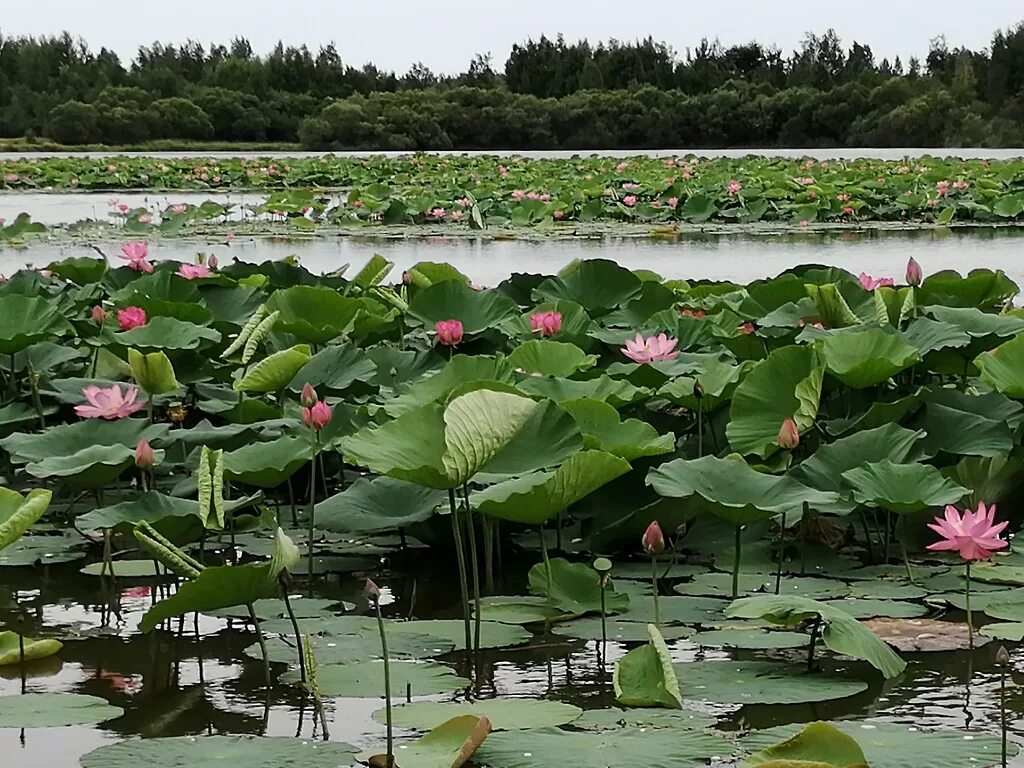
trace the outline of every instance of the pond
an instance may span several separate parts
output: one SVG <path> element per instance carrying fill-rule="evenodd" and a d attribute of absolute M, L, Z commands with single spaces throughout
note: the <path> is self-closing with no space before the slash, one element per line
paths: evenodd
<path fill-rule="evenodd" d="M 386 634 L 400 768 L 450 765 L 462 748 L 491 768 L 737 766 L 751 755 L 793 756 L 782 743 L 806 726 L 812 751 L 842 742 L 872 768 L 1000 766 L 1002 723 L 1007 722 L 1008 765 L 1024 766 L 1024 556 L 1017 550 L 1024 497 L 1024 312 L 1012 307 L 1024 278 L 1018 228 L 681 235 L 670 240 L 605 232 L 589 238 L 371 237 L 196 236 L 153 240 L 131 268 L 116 258 L 121 238 L 43 238 L 0 250 L 0 387 L 0 748 L 16 768 L 124 768 L 247 763 L 252 768 L 342 766 L 385 753 L 382 630 Z M 972 534 L 956 536 L 931 519 L 971 513 Z"/>

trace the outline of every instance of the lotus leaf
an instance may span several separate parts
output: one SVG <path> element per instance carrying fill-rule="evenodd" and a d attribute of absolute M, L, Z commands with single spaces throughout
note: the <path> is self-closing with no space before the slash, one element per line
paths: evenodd
<path fill-rule="evenodd" d="M 303 344 L 273 353 L 255 364 L 239 379 L 233 384 L 235 391 L 246 392 L 281 392 L 293 380 L 296 375 L 310 360 L 310 350 L 308 345 Z"/>
<path fill-rule="evenodd" d="M 15 633 L 11 631 L 0 631 L 0 667 L 20 664 L 23 657 L 26 662 L 28 662 L 49 657 L 59 652 L 63 646 L 61 642 L 51 639 L 43 639 L 21 638 Z"/>
<path fill-rule="evenodd" d="M 475 291 L 466 281 L 447 280 L 432 285 L 416 293 L 409 305 L 409 314 L 424 324 L 432 333 L 435 322 L 453 319 L 460 320 L 465 334 L 475 334 L 497 326 L 505 320 L 518 314 L 516 304 L 508 297 L 494 290 Z"/>
<path fill-rule="evenodd" d="M 56 303 L 40 297 L 32 297 L 16 294 L 0 295 L 0 354 L 13 355 L 47 338 L 74 334 L 74 330 L 64 317 Z"/>
<path fill-rule="evenodd" d="M 682 709 L 682 697 L 677 679 L 665 641 L 654 624 L 648 624 L 649 642 L 630 651 L 615 663 L 613 678 L 613 683 L 616 699 L 622 705 L 632 707 L 663 707 L 671 709 Z"/>
<path fill-rule="evenodd" d="M 148 765 L 154 768 L 175 768 L 188 765 L 192 768 L 220 768 L 225 765 L 243 765 L 247 768 L 337 768 L 356 764 L 356 748 L 339 741 L 326 742 L 288 737 L 274 737 L 213 735 L 209 736 L 187 736 L 124 741 L 96 749 L 81 758 L 81 768 L 134 768 L 140 765 Z"/>
<path fill-rule="evenodd" d="M 923 464 L 899 464 L 886 459 L 842 472 L 842 478 L 852 489 L 853 498 L 859 503 L 882 508 L 898 513 L 916 512 L 931 507 L 955 503 L 965 496 L 969 491 L 944 477 L 935 467 Z"/>
<path fill-rule="evenodd" d="M 899 372 L 920 361 L 920 352 L 898 336 L 889 334 L 879 329 L 870 329 L 865 331 L 837 334 L 827 337 L 818 343 L 819 352 L 828 372 L 846 385 L 856 389 L 877 385 Z"/>
<path fill-rule="evenodd" d="M 825 722 L 815 722 L 806 726 L 797 734 L 777 744 L 768 747 L 748 757 L 742 764 L 742 768 L 749 768 L 791 765 L 812 768 L 817 765 L 827 768 L 867 768 L 866 758 L 856 740 L 846 733 Z"/>
<path fill-rule="evenodd" d="M 220 342 L 221 334 L 215 330 L 193 323 L 166 316 L 157 316 L 149 319 L 146 324 L 129 330 L 114 333 L 113 337 L 119 344 L 144 350 L 173 351 L 192 350 Z"/>

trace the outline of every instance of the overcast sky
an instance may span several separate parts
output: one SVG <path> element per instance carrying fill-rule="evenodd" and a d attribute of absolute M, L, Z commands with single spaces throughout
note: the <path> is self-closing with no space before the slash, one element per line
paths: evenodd
<path fill-rule="evenodd" d="M 170 0 L 166 2 L 119 3 L 108 0 L 4 0 L 0 34 L 9 35 L 69 32 L 84 39 L 96 50 L 105 45 L 129 61 L 138 46 L 155 40 L 178 43 L 190 38 L 202 42 L 226 42 L 235 36 L 246 36 L 258 52 L 267 52 L 279 39 L 288 44 L 306 44 L 313 49 L 333 40 L 346 63 L 358 66 L 368 61 L 402 73 L 419 60 L 437 72 L 462 72 L 475 52 L 492 52 L 496 68 L 501 68 L 513 44 L 532 36 L 564 34 L 568 39 L 629 40 L 650 35 L 682 52 L 704 37 L 720 39 L 726 46 L 752 40 L 780 46 L 787 54 L 796 47 L 805 32 L 835 28 L 847 46 L 853 39 L 871 45 L 877 58 L 926 54 L 930 39 L 944 33 L 951 46 L 986 47 L 994 30 L 1024 21 L 1022 0 L 859 0 L 840 2 L 813 0 L 651 0 L 644 2 L 611 2 L 607 0 L 415 0 Z"/>

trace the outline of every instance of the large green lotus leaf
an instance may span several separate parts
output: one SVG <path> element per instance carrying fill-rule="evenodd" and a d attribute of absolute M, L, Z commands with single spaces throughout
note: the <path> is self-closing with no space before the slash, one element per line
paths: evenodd
<path fill-rule="evenodd" d="M 384 698 L 383 661 L 374 660 L 361 662 L 325 665 L 318 667 L 317 676 L 318 684 L 322 694 L 329 697 L 342 696 L 349 698 Z M 470 681 L 456 674 L 448 667 L 434 662 L 392 661 L 390 665 L 391 696 L 396 697 L 405 697 L 408 691 L 413 697 L 454 692 L 469 685 Z M 300 679 L 298 670 L 283 675 L 280 681 L 295 683 Z"/>
<path fill-rule="evenodd" d="M 465 282 L 450 280 L 432 285 L 416 293 L 409 305 L 409 315 L 419 320 L 432 332 L 435 322 L 453 319 L 462 322 L 464 334 L 472 334 L 496 327 L 505 320 L 518 314 L 515 302 L 507 296 L 495 290 L 476 291 Z"/>
<path fill-rule="evenodd" d="M 426 634 L 451 643 L 458 650 L 465 650 L 464 622 L 460 619 L 431 619 L 389 623 L 386 628 L 389 635 L 405 632 Z M 500 648 L 521 645 L 529 641 L 534 635 L 522 627 L 490 621 L 481 621 L 480 648 Z"/>
<path fill-rule="evenodd" d="M 916 414 L 910 426 L 924 430 L 927 434 L 921 443 L 930 456 L 942 452 L 953 454 L 995 457 L 1007 455 L 1014 445 L 1011 431 L 1016 429 L 1024 418 L 1024 406 L 995 391 L 974 395 L 947 388 L 932 387 L 922 390 L 922 401 L 926 406 Z"/>
<path fill-rule="evenodd" d="M 561 726 L 575 721 L 584 712 L 579 707 L 562 702 L 518 697 L 520 698 L 486 699 L 469 702 L 437 702 L 425 701 L 398 705 L 393 708 L 393 723 L 399 727 L 425 731 L 435 728 L 453 717 L 468 715 L 488 718 L 495 730 L 517 730 Z M 385 709 L 373 713 L 374 720 L 381 723 L 386 722 Z"/>
<path fill-rule="evenodd" d="M 21 371 L 30 368 L 37 374 L 55 371 L 71 362 L 76 362 L 75 368 L 80 368 L 88 356 L 88 351 L 66 345 L 44 341 L 36 343 L 15 355 L 15 370 Z"/>
<path fill-rule="evenodd" d="M 141 765 L 157 768 L 221 768 L 228 765 L 250 768 L 337 768 L 356 764 L 357 749 L 343 742 L 285 737 L 273 737 L 212 735 L 163 738 L 134 739 L 99 748 L 80 758 L 81 768 L 136 768 Z"/>
<path fill-rule="evenodd" d="M 876 668 L 887 678 L 897 677 L 906 667 L 906 663 L 887 645 L 857 620 L 837 607 L 806 598 L 789 595 L 767 595 L 743 598 L 732 603 L 725 613 L 730 617 L 753 619 L 762 619 L 785 626 L 793 626 L 816 616 L 823 622 L 822 641 L 835 652 L 866 661 Z"/>
<path fill-rule="evenodd" d="M 29 661 L 47 658 L 59 652 L 63 646 L 62 642 L 52 639 L 41 639 L 23 638 L 20 642 L 18 635 L 12 631 L 0 631 L 0 666 L 20 664 L 22 659 Z"/>
<path fill-rule="evenodd" d="M 584 447 L 584 441 L 579 428 L 571 416 L 553 402 L 542 401 L 507 444 L 489 461 L 477 477 L 479 482 L 494 482 L 506 479 L 510 476 L 520 476 L 538 469 L 554 467 L 565 461 Z"/>
<path fill-rule="evenodd" d="M 686 700 L 734 704 L 796 704 L 846 698 L 867 690 L 868 683 L 848 677 L 834 677 L 806 672 L 805 668 L 773 662 L 745 661 L 706 661 L 675 664 L 675 668 Z"/>
<path fill-rule="evenodd" d="M 850 587 L 845 583 L 838 580 L 815 577 L 784 576 L 779 581 L 780 594 L 797 595 L 818 599 L 834 598 L 849 595 Z M 731 594 L 732 573 L 711 572 L 697 575 L 689 581 L 676 584 L 672 590 L 678 594 L 728 598 Z M 738 582 L 740 591 L 752 593 L 761 592 L 775 592 L 776 574 L 758 573 L 741 573 Z"/>
<path fill-rule="evenodd" d="M 718 624 L 725 620 L 724 609 L 729 605 L 729 601 L 705 597 L 679 596 L 660 596 L 659 601 L 659 617 L 662 622 L 672 624 Z M 629 610 L 617 618 L 623 621 L 651 623 L 655 620 L 653 597 L 646 591 L 642 596 L 630 596 Z"/>
<path fill-rule="evenodd" d="M 658 390 L 658 395 L 693 411 L 701 410 L 705 413 L 709 413 L 731 398 L 736 386 L 755 364 L 753 361 L 744 361 L 738 364 L 716 359 L 711 359 L 700 364 L 701 371 L 689 376 L 675 377 Z M 703 394 L 698 398 L 694 393 L 695 386 L 699 383 Z"/>
<path fill-rule="evenodd" d="M 134 449 L 141 438 L 155 443 L 168 434 L 170 425 L 149 425 L 145 419 L 126 418 L 115 420 L 91 419 L 52 427 L 40 433 L 14 433 L 0 441 L 0 447 L 7 451 L 15 463 L 38 462 L 50 457 L 70 454 L 94 446 L 109 446 L 118 445 Z"/>
<path fill-rule="evenodd" d="M 711 455 L 693 460 L 679 459 L 660 465 L 649 472 L 646 480 L 661 496 L 679 498 L 695 497 L 694 501 L 697 508 L 708 512 L 734 525 L 744 525 L 785 512 L 797 512 L 806 503 L 816 508 L 834 504 L 838 497 L 835 493 L 809 488 L 788 475 L 774 476 L 758 472 L 737 457 L 722 459 Z"/>
<path fill-rule="evenodd" d="M 573 730 L 602 731 L 616 731 L 628 727 L 638 726 L 653 729 L 699 730 L 710 730 L 714 728 L 718 718 L 690 710 L 644 709 L 630 709 L 608 708 L 606 709 L 587 709 L 572 725 Z"/>
<path fill-rule="evenodd" d="M 332 288 L 302 285 L 276 291 L 265 304 L 269 315 L 277 310 L 280 314 L 274 324 L 275 331 L 292 334 L 301 342 L 322 345 L 353 329 L 357 316 L 364 306 L 362 300 L 343 296 Z"/>
<path fill-rule="evenodd" d="M 0 567 L 12 567 L 71 562 L 84 557 L 86 553 L 82 547 L 84 539 L 75 532 L 72 536 L 24 535 L 6 548 L 0 548 Z"/>
<path fill-rule="evenodd" d="M 898 513 L 918 512 L 927 508 L 956 503 L 970 491 L 945 477 L 933 466 L 915 463 L 911 464 L 895 463 L 886 458 L 842 473 L 843 480 L 851 489 L 854 500 L 861 504 L 882 508 Z"/>
<path fill-rule="evenodd" d="M 447 477 L 457 485 L 466 483 L 492 460 L 515 436 L 542 407 L 530 398 L 509 393 L 482 389 L 457 397 L 450 401 L 443 413 L 444 428 L 444 449 L 442 461 Z"/>
<path fill-rule="evenodd" d="M 675 436 L 671 433 L 661 436 L 656 429 L 646 422 L 636 419 L 620 420 L 620 415 L 613 406 L 595 399 L 578 399 L 558 403 L 575 420 L 584 436 L 584 446 L 613 454 L 629 461 L 642 457 L 659 455 L 673 451 L 675 447 Z"/>
<path fill-rule="evenodd" d="M 173 367 L 168 357 L 161 351 L 145 354 L 133 349 L 128 349 L 128 359 L 133 377 L 143 391 L 150 395 L 158 395 L 176 391 L 180 386 L 176 379 Z"/>
<path fill-rule="evenodd" d="M 988 313 L 972 307 L 964 308 L 937 305 L 925 307 L 923 311 L 938 321 L 953 325 L 965 332 L 974 340 L 982 340 L 990 346 L 995 346 L 1000 338 L 1009 339 L 1024 331 L 1024 319 L 1010 315 Z"/>
<path fill-rule="evenodd" d="M 213 329 L 171 317 L 158 316 L 150 318 L 146 324 L 127 331 L 113 333 L 113 337 L 119 344 L 140 349 L 161 350 L 190 350 L 220 342 L 221 334 Z"/>
<path fill-rule="evenodd" d="M 143 520 L 155 525 L 159 531 L 159 522 L 170 517 L 199 517 L 200 513 L 198 501 L 170 496 L 156 491 L 147 491 L 138 498 L 95 510 L 76 517 L 75 528 L 84 531 L 92 531 L 106 529 L 115 529 L 125 532 L 130 532 L 138 522 Z"/>
<path fill-rule="evenodd" d="M 433 516 L 437 506 L 446 503 L 446 495 L 441 491 L 389 477 L 385 476 L 373 478 L 361 477 L 344 491 L 328 498 L 315 506 L 315 517 L 318 528 L 339 533 L 360 532 L 364 533 L 394 530 L 427 520 Z"/>
<path fill-rule="evenodd" d="M 752 453 L 764 458 L 778 450 L 777 438 L 784 419 L 793 418 L 801 432 L 810 428 L 818 412 L 824 368 L 814 351 L 806 347 L 791 346 L 777 349 L 755 366 L 734 391 L 726 433 L 729 443 L 735 451 L 744 454 Z"/>
<path fill-rule="evenodd" d="M 544 375 L 560 377 L 568 377 L 579 371 L 587 370 L 597 363 L 596 355 L 588 355 L 576 345 L 557 341 L 537 339 L 525 342 L 513 350 L 507 358 L 510 365 L 529 374 L 539 373 Z"/>
<path fill-rule="evenodd" d="M 16 401 L 0 408 L 0 437 L 5 437 L 15 430 L 24 427 L 27 423 L 38 422 L 38 415 L 36 410 L 31 404 Z M 44 406 L 44 415 L 48 416 L 57 411 L 54 406 Z"/>
<path fill-rule="evenodd" d="M 830 768 L 867 768 L 866 757 L 855 739 L 828 723 L 822 722 L 815 722 L 805 726 L 798 734 L 766 748 L 750 756 L 741 764 L 741 768 L 750 768 L 791 765 L 795 767 L 808 764 L 816 764 Z"/>
<path fill-rule="evenodd" d="M 678 298 L 675 292 L 660 282 L 660 278 L 643 281 L 640 291 L 635 297 L 624 304 L 621 308 L 610 313 L 602 319 L 605 326 L 622 326 L 632 328 L 643 328 L 652 315 L 667 310 L 673 310 Z"/>
<path fill-rule="evenodd" d="M 649 642 L 630 651 L 614 663 L 613 686 L 617 702 L 629 707 L 660 707 L 672 709 L 682 709 L 682 698 L 677 677 L 665 641 L 655 625 L 648 624 Z"/>
<path fill-rule="evenodd" d="M 74 328 L 68 323 L 56 302 L 39 297 L 30 297 L 17 294 L 0 295 L 0 353 L 7 355 L 15 354 L 49 337 L 74 335 Z"/>
<path fill-rule="evenodd" d="M 984 610 L 985 614 L 994 618 L 1012 622 L 1024 622 L 1024 601 L 1017 602 L 1009 601 L 996 601 L 988 603 Z"/>
<path fill-rule="evenodd" d="M 600 612 L 602 604 L 599 574 L 588 564 L 570 562 L 563 558 L 553 558 L 549 560 L 550 575 L 544 562 L 536 564 L 529 570 L 528 579 L 530 592 L 547 598 L 551 605 L 571 615 L 580 615 L 590 612 Z M 621 613 L 629 609 L 629 597 L 616 591 L 614 585 L 610 584 L 604 588 L 604 606 L 607 614 Z"/>
<path fill-rule="evenodd" d="M 256 363 L 239 379 L 235 381 L 233 387 L 236 391 L 247 392 L 278 392 L 283 391 L 310 359 L 310 350 L 308 345 L 302 344 L 272 354 Z"/>
<path fill-rule="evenodd" d="M 52 499 L 52 492 L 48 490 L 35 489 L 24 495 L 6 487 L 0 487 L 0 551 L 14 543 L 33 525 L 39 520 L 46 511 Z"/>
<path fill-rule="evenodd" d="M 272 441 L 263 443 L 253 443 L 238 449 L 223 454 L 224 470 L 225 478 L 261 488 L 273 488 L 284 482 L 301 467 L 313 458 L 313 448 L 308 439 L 294 436 L 285 436 Z"/>
<path fill-rule="evenodd" d="M 647 623 L 640 621 L 625 621 L 618 617 L 606 617 L 603 629 L 601 617 L 592 616 L 559 623 L 552 628 L 559 634 L 586 640 L 600 640 L 604 637 L 611 641 L 622 643 L 639 643 L 648 641 Z M 689 637 L 697 631 L 689 626 L 660 626 L 661 635 L 669 641 Z"/>
<path fill-rule="evenodd" d="M 429 372 L 427 376 L 411 384 L 398 396 L 384 403 L 384 409 L 391 416 L 398 416 L 428 404 L 446 399 L 457 388 L 479 381 L 498 382 L 511 384 L 513 380 L 512 367 L 505 358 L 496 357 L 456 355 L 439 372 Z"/>
<path fill-rule="evenodd" d="M 730 628 L 719 629 L 699 633 L 690 637 L 692 643 L 702 647 L 722 647 L 755 650 L 806 647 L 808 640 L 807 636 L 798 632 L 780 631 L 768 631 L 757 627 L 746 629 L 733 628 L 729 624 Z"/>
<path fill-rule="evenodd" d="M 45 268 L 64 279 L 82 286 L 101 281 L 108 271 L 108 263 L 104 258 L 82 257 L 71 257 L 58 261 L 52 262 Z"/>
<path fill-rule="evenodd" d="M 403 768 L 460 768 L 475 752 L 491 732 L 491 723 L 486 718 L 473 715 L 462 715 L 453 718 L 436 727 L 416 741 L 397 744 L 398 751 L 391 755 L 397 765 L 397 756 L 400 754 Z M 375 748 L 364 751 L 360 757 L 371 766 L 389 766 L 387 745 L 379 745 Z"/>
<path fill-rule="evenodd" d="M 351 635 L 331 636 L 309 635 L 308 640 L 318 665 L 349 663 L 383 658 L 379 634 L 375 630 Z M 421 660 L 450 653 L 455 649 L 453 645 L 433 636 L 401 633 L 388 637 L 388 655 L 390 659 Z M 296 665 L 298 656 L 293 635 L 265 640 L 268 658 L 273 662 Z M 262 650 L 257 642 L 245 649 L 245 653 L 252 658 L 262 659 Z M 243 619 L 248 618 L 247 609 L 233 609 Z"/>
<path fill-rule="evenodd" d="M 337 441 L 337 447 L 349 463 L 365 467 L 376 473 L 413 483 L 439 489 L 455 488 L 456 483 L 450 480 L 442 463 L 444 448 L 444 408 L 439 404 L 433 403 L 403 415 L 378 427 L 367 428 Z"/>
<path fill-rule="evenodd" d="M 867 408 L 859 412 L 855 412 L 849 417 L 829 420 L 826 424 L 826 429 L 830 435 L 839 436 L 866 429 L 874 429 L 890 423 L 900 423 L 909 414 L 915 411 L 919 407 L 922 395 L 920 390 L 908 395 L 891 399 L 884 396 L 873 398 Z"/>
<path fill-rule="evenodd" d="M 248 565 L 207 567 L 194 579 L 183 582 L 175 594 L 155 604 L 143 617 L 139 625 L 140 632 L 149 632 L 167 619 L 195 612 L 205 612 L 215 609 L 248 604 L 274 595 L 278 588 L 275 570 L 272 564 L 246 564 Z"/>
<path fill-rule="evenodd" d="M 599 451 L 587 450 L 573 455 L 553 472 L 536 472 L 490 486 L 472 497 L 472 505 L 484 515 L 527 525 L 540 525 L 569 508 L 573 504 L 604 485 L 629 471 L 630 465 L 619 457 Z"/>
<path fill-rule="evenodd" d="M 65 455 L 52 456 L 27 464 L 26 471 L 32 476 L 45 479 L 58 478 L 79 488 L 100 488 L 112 482 L 125 470 L 134 463 L 134 450 L 122 445 L 96 445 Z"/>
<path fill-rule="evenodd" d="M 414 265 L 407 270 L 413 285 L 425 288 L 437 283 L 448 281 L 457 281 L 468 284 L 469 278 L 447 262 L 435 262 L 423 261 Z"/>
<path fill-rule="evenodd" d="M 534 596 L 493 596 L 481 598 L 481 618 L 502 623 L 522 625 L 558 621 L 564 619 L 566 615 L 558 609 L 551 606 L 545 598 Z"/>
<path fill-rule="evenodd" d="M 895 374 L 920 361 L 921 357 L 917 349 L 901 339 L 898 335 L 889 334 L 878 328 L 864 331 L 836 334 L 823 339 L 816 345 L 829 373 L 848 386 L 857 389 L 876 385 L 887 380 Z"/>
<path fill-rule="evenodd" d="M 519 338 L 537 338 L 537 332 L 533 330 L 530 324 L 530 316 L 539 312 L 558 312 L 562 319 L 560 330 L 552 337 L 559 341 L 569 341 L 581 347 L 589 343 L 588 335 L 595 327 L 594 322 L 582 307 L 574 301 L 562 300 L 561 301 L 545 302 L 525 312 L 521 316 L 511 319 L 504 324 L 504 328 L 509 335 Z M 523 303 L 529 304 L 529 297 L 524 297 Z"/>
<path fill-rule="evenodd" d="M 323 389 L 342 392 L 356 382 L 369 382 L 377 372 L 376 364 L 360 349 L 352 344 L 328 346 L 310 358 L 294 376 L 288 385 L 290 391 L 299 392 L 307 382 L 317 389 Z"/>
<path fill-rule="evenodd" d="M 982 635 L 1000 640 L 1015 642 L 1019 642 L 1024 640 L 1024 623 L 1020 622 L 998 622 L 987 624 L 979 630 Z"/>
<path fill-rule="evenodd" d="M 943 731 L 925 731 L 915 724 L 908 725 L 879 721 L 850 720 L 834 722 L 833 726 L 852 737 L 863 751 L 870 768 L 951 768 L 955 766 L 994 766 L 1000 763 L 1000 739 L 998 735 L 949 730 Z M 750 732 L 741 741 L 741 746 L 751 750 L 757 750 L 791 737 L 801 730 L 802 726 L 797 724 Z M 1019 751 L 1019 746 L 1011 741 L 1008 745 L 1008 756 L 1015 756 Z"/>
<path fill-rule="evenodd" d="M 1018 336 L 992 350 L 981 354 L 973 362 L 981 370 L 981 380 L 1003 395 L 1024 400 L 1024 336 Z"/>
<path fill-rule="evenodd" d="M 918 350 L 921 355 L 943 349 L 964 347 L 969 343 L 971 338 L 969 334 L 957 326 L 950 323 L 941 322 L 925 317 L 918 317 L 911 321 L 905 331 L 901 332 L 902 339 Z"/>
<path fill-rule="evenodd" d="M 857 325 L 866 318 L 859 316 L 854 312 L 843 293 L 839 284 L 835 283 L 825 283 L 820 285 L 810 284 L 805 284 L 805 289 L 814 305 L 816 314 L 827 328 L 841 328 Z M 870 303 L 873 311 L 873 299 Z"/>
<path fill-rule="evenodd" d="M 596 259 L 592 260 L 575 260 L 560 271 L 557 276 L 546 278 L 532 293 L 535 301 L 547 301 L 570 300 L 582 305 L 592 317 L 603 315 L 625 303 L 640 292 L 642 285 L 640 279 L 631 271 L 610 260 Z"/>
<path fill-rule="evenodd" d="M 839 609 L 858 619 L 883 618 L 917 618 L 925 615 L 928 611 L 923 605 L 899 600 L 888 600 L 865 598 L 845 598 L 837 600 L 826 601 L 826 604 Z"/>
<path fill-rule="evenodd" d="M 122 709 L 111 705 L 99 697 L 73 693 L 33 693 L 24 695 L 13 695 L 0 697 L 0 728 L 37 728 L 92 724 L 111 720 L 124 714 Z"/>
<path fill-rule="evenodd" d="M 713 757 L 729 755 L 733 752 L 733 745 L 722 737 L 703 730 L 680 728 L 651 728 L 640 726 L 628 726 L 617 729 L 597 731 L 570 731 L 554 728 L 534 729 L 493 734 L 477 752 L 475 762 L 495 768 L 536 768 L 538 761 L 561 768 L 638 768 L 679 768 L 703 765 Z"/>
<path fill-rule="evenodd" d="M 614 379 L 605 375 L 596 378 L 580 381 L 561 378 L 541 377 L 529 377 L 516 384 L 520 390 L 537 397 L 546 398 L 556 402 L 588 398 L 603 401 L 616 408 L 634 404 L 647 399 L 652 394 L 649 389 L 638 387 L 623 379 Z"/>
<path fill-rule="evenodd" d="M 887 424 L 881 427 L 858 432 L 829 444 L 823 444 L 813 454 L 798 465 L 793 471 L 794 477 L 810 487 L 825 491 L 843 491 L 842 472 L 885 459 L 897 462 L 912 462 L 924 457 L 918 442 L 924 437 L 924 432 L 906 429 L 896 424 Z"/>
<path fill-rule="evenodd" d="M 952 270 L 945 270 L 929 275 L 918 290 L 918 305 L 932 304 L 953 307 L 970 307 L 984 309 L 1000 306 L 1007 300 L 1017 295 L 1019 288 L 1002 270 L 974 269 L 965 277 Z"/>

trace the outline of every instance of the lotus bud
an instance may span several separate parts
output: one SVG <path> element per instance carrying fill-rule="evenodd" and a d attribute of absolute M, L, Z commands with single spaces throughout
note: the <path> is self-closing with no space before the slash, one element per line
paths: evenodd
<path fill-rule="evenodd" d="M 412 275 L 407 271 L 403 271 L 402 276 L 402 282 L 404 285 L 408 285 L 412 283 Z"/>
<path fill-rule="evenodd" d="M 155 460 L 155 454 L 149 442 L 145 439 L 141 439 L 137 444 L 135 451 L 135 463 L 138 468 L 142 470 L 149 470 L 154 466 Z"/>
<path fill-rule="evenodd" d="M 318 397 L 316 392 L 310 383 L 306 382 L 303 387 L 300 398 L 300 403 L 303 408 L 310 408 L 318 402 Z"/>
<path fill-rule="evenodd" d="M 214 255 L 211 254 L 206 262 L 211 270 L 216 270 L 218 266 L 219 262 L 218 258 Z"/>
<path fill-rule="evenodd" d="M 698 400 L 703 398 L 704 394 L 704 389 L 699 380 L 695 378 L 693 388 L 693 394 Z"/>
<path fill-rule="evenodd" d="M 94 324 L 101 326 L 104 322 L 106 315 L 106 313 L 102 306 L 97 305 L 92 308 L 91 315 L 91 319 Z"/>
<path fill-rule="evenodd" d="M 666 547 L 666 541 L 662 529 L 657 521 L 652 521 L 643 535 L 642 540 L 642 547 L 648 555 L 654 557 L 664 552 Z"/>
<path fill-rule="evenodd" d="M 906 281 L 908 285 L 916 287 L 920 285 L 922 281 L 922 270 L 920 266 L 913 257 L 910 257 L 907 264 L 906 271 Z"/>
<path fill-rule="evenodd" d="M 318 401 L 311 407 L 303 408 L 303 420 L 305 425 L 316 431 L 320 431 L 330 423 L 333 415 L 332 410 L 324 401 Z"/>
<path fill-rule="evenodd" d="M 795 421 L 791 418 L 787 418 L 783 422 L 777 437 L 777 441 L 780 447 L 787 450 L 795 449 L 800 444 L 800 435 Z"/>
<path fill-rule="evenodd" d="M 458 319 L 451 319 L 449 320 L 435 322 L 435 328 L 440 344 L 447 346 L 453 346 L 457 345 L 462 341 L 463 333 L 463 325 Z"/>
<path fill-rule="evenodd" d="M 1008 666 L 1010 662 L 1010 657 L 1006 647 L 1001 645 L 997 651 L 995 658 L 995 665 L 1001 667 Z"/>
<path fill-rule="evenodd" d="M 369 601 L 375 604 L 379 602 L 381 595 L 381 590 L 371 579 L 367 579 L 364 586 L 364 594 Z"/>

